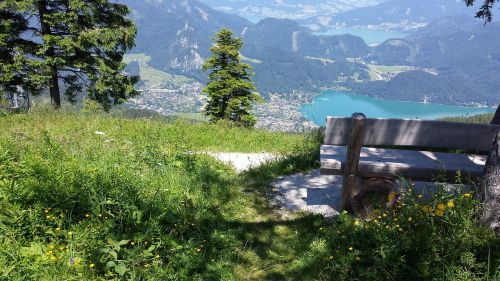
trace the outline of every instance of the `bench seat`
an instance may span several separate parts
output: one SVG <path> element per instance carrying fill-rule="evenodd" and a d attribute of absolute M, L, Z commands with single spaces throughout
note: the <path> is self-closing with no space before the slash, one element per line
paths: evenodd
<path fill-rule="evenodd" d="M 464 176 L 469 177 L 473 180 L 477 180 L 481 177 L 487 156 L 483 155 L 462 154 L 409 150 L 394 149 L 372 148 L 362 147 L 358 169 L 358 175 L 362 177 L 373 177 L 394 178 L 399 176 L 403 176 L 415 180 L 419 180 L 430 181 L 435 180 L 437 175 L 445 175 L 448 180 L 453 181 L 458 171 Z M 329 175 L 343 175 L 347 151 L 347 146 L 325 145 L 321 145 L 321 173 Z"/>

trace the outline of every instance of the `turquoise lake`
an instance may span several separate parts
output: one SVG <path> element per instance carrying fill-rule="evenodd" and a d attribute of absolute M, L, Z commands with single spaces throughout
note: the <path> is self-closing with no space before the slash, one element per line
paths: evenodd
<path fill-rule="evenodd" d="M 336 35 L 349 34 L 357 36 L 363 38 L 367 44 L 376 43 L 381 43 L 389 39 L 403 38 L 409 35 L 405 33 L 386 31 L 373 30 L 358 28 L 343 28 L 341 29 L 333 29 L 323 32 L 316 32 L 313 34 L 320 35 Z"/>
<path fill-rule="evenodd" d="M 315 97 L 312 104 L 305 104 L 300 108 L 305 118 L 321 126 L 325 124 L 325 120 L 327 116 L 333 116 L 346 117 L 350 116 L 355 112 L 361 112 L 370 118 L 391 118 L 414 119 L 436 119 L 448 116 L 459 116 L 474 115 L 484 113 L 494 112 L 495 108 L 486 107 L 478 108 L 436 104 L 429 103 L 407 102 L 385 100 L 358 95 L 335 91 L 326 91 Z"/>

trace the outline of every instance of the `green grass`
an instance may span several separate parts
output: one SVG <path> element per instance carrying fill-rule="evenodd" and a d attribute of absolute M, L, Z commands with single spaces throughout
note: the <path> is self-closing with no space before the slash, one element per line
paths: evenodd
<path fill-rule="evenodd" d="M 278 177 L 318 167 L 320 133 L 302 134 L 287 134 L 154 118 L 131 119 L 99 115 L 40 110 L 27 114 L 0 116 L 0 269 L 0 280 L 411 280 L 484 280 L 489 273 L 490 281 L 499 276 L 498 240 L 490 233 L 477 225 L 475 218 L 476 201 L 460 196 L 455 198 L 455 207 L 447 209 L 443 217 L 423 213 L 410 196 L 405 198 L 406 207 L 389 212 L 378 221 L 360 222 L 345 214 L 331 220 L 303 213 L 282 216 L 266 202 L 272 192 L 271 182 Z M 241 174 L 199 152 L 204 151 L 270 152 L 284 155 L 281 159 Z M 433 213 L 439 203 L 454 200 L 450 195 L 441 194 L 428 204 Z"/>
<path fill-rule="evenodd" d="M 485 113 L 487 114 L 482 114 L 469 116 L 455 117 L 449 117 L 443 118 L 440 120 L 451 122 L 473 123 L 480 123 L 487 124 L 491 123 L 492 120 L 494 116 L 494 113 Z"/>
<path fill-rule="evenodd" d="M 159 86 L 160 84 L 165 83 L 172 84 L 176 86 L 179 86 L 186 83 L 190 83 L 194 82 L 194 80 L 185 76 L 172 74 L 162 71 L 156 69 L 152 67 L 148 64 L 151 58 L 142 53 L 137 54 L 128 54 L 124 56 L 124 62 L 129 63 L 133 61 L 138 61 L 141 67 L 140 70 L 140 74 L 141 80 L 145 83 L 147 87 Z"/>

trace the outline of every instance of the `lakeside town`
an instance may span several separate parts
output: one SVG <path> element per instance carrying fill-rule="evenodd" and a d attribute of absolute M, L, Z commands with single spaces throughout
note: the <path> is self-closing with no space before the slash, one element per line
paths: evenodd
<path fill-rule="evenodd" d="M 194 116 L 198 115 L 198 119 L 203 120 L 202 111 L 203 107 L 206 103 L 207 97 L 202 94 L 202 86 L 199 82 L 184 83 L 178 87 L 161 88 L 161 86 L 157 86 L 145 89 L 139 97 L 129 100 L 128 105 L 133 109 L 137 109 L 151 111 L 165 116 L 188 115 Z M 269 98 L 264 102 L 254 106 L 253 111 L 258 120 L 255 128 L 265 129 L 272 131 L 297 132 L 308 131 L 318 127 L 313 122 L 309 121 L 304 118 L 300 109 L 301 105 L 312 101 L 314 94 L 297 91 L 292 95 L 276 94 L 270 94 Z"/>

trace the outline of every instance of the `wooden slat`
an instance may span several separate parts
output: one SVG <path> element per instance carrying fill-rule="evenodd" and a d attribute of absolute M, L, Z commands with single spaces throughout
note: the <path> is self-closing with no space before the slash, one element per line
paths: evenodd
<path fill-rule="evenodd" d="M 482 124 L 474 124 L 424 120 L 392 119 L 375 119 L 369 118 L 364 121 L 363 145 L 374 146 L 412 146 L 434 148 L 443 148 L 472 150 L 482 152 L 488 152 L 492 142 L 497 133 L 500 129 L 500 125 Z M 350 118 L 340 118 L 328 117 L 325 130 L 324 144 L 329 145 L 346 145 Z"/>
<path fill-rule="evenodd" d="M 323 144 L 328 145 L 347 145 L 349 132 L 350 122 L 350 118 L 343 118 L 327 117 Z"/>
<path fill-rule="evenodd" d="M 462 171 L 462 175 L 467 175 L 474 179 L 480 178 L 486 161 L 486 156 L 482 155 L 475 155 L 444 153 L 436 152 L 372 148 L 362 148 L 360 158 L 358 169 L 358 175 L 364 177 L 380 177 L 393 178 L 399 176 L 411 177 L 412 179 L 429 180 L 434 180 L 436 176 L 443 174 L 449 179 L 453 179 L 458 171 Z M 321 173 L 326 174 L 341 175 L 344 168 L 346 153 L 346 147 L 340 146 L 323 145 L 321 148 Z"/>

